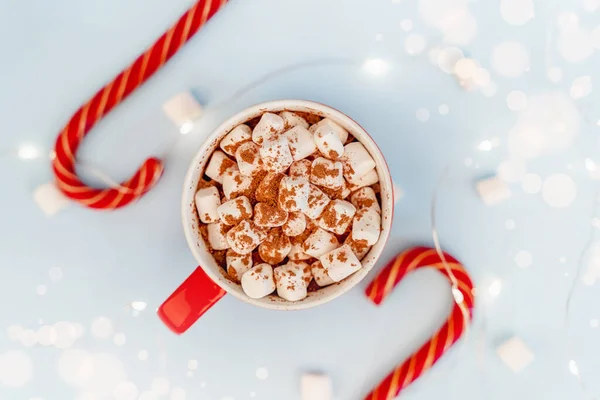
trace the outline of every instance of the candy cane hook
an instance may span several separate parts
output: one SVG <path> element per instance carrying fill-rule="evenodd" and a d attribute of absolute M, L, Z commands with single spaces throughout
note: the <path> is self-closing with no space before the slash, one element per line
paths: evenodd
<path fill-rule="evenodd" d="M 75 170 L 76 154 L 81 142 L 94 126 L 115 107 L 123 101 L 136 89 L 141 86 L 175 54 L 179 51 L 197 31 L 225 4 L 228 0 L 199 0 L 152 46 L 78 110 L 58 136 L 55 147 L 55 154 L 52 164 L 57 186 L 66 196 L 88 207 L 98 209 L 115 209 L 125 206 L 138 199 L 151 189 L 161 177 L 164 168 L 162 162 L 156 158 L 148 158 L 131 178 L 121 184 L 119 188 L 98 189 L 89 187 L 80 180 Z"/>

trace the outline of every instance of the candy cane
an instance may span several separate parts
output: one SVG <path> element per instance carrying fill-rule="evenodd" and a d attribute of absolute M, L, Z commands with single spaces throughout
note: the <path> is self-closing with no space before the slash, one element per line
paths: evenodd
<path fill-rule="evenodd" d="M 179 21 L 164 34 L 150 48 L 78 110 L 58 136 L 55 147 L 55 153 L 52 164 L 58 188 L 68 197 L 90 208 L 103 209 L 114 209 L 122 207 L 140 198 L 154 186 L 162 175 L 164 167 L 160 160 L 153 157 L 146 160 L 132 178 L 122 183 L 119 188 L 96 189 L 85 185 L 78 177 L 75 170 L 76 153 L 83 139 L 96 124 L 100 120 L 145 82 L 171 58 L 228 0 L 200 0 L 184 14 Z"/>
<path fill-rule="evenodd" d="M 435 249 L 416 247 L 402 253 L 387 264 L 368 287 L 366 291 L 367 296 L 378 306 L 392 291 L 397 284 L 409 273 L 419 268 L 426 267 L 432 267 L 442 273 L 451 281 L 456 302 L 447 321 L 439 331 L 424 345 L 407 360 L 397 367 L 367 396 L 364 400 L 391 400 L 434 365 L 437 361 L 462 335 L 472 317 L 472 311 L 474 304 L 473 284 L 468 274 L 464 268 L 458 261 L 448 254 L 444 253 L 444 260 L 439 256 Z"/>

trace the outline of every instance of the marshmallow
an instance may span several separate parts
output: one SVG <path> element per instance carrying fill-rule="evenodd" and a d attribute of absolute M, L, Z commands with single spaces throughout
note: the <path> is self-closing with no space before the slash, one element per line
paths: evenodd
<path fill-rule="evenodd" d="M 253 181 L 252 177 L 241 174 L 237 168 L 232 168 L 225 173 L 223 179 L 222 186 L 224 195 L 228 199 L 233 199 L 240 196 L 245 195 L 250 195 L 249 190 L 251 188 Z"/>
<path fill-rule="evenodd" d="M 292 156 L 295 161 L 303 159 L 314 153 L 318 149 L 313 139 L 313 135 L 305 128 L 301 126 L 295 126 L 283 134 L 287 139 Z"/>
<path fill-rule="evenodd" d="M 314 134 L 318 128 L 324 125 L 328 125 L 328 129 L 335 131 L 339 137 L 341 142 L 344 143 L 348 140 L 349 135 L 347 131 L 338 124 L 328 118 L 325 118 L 320 121 L 309 128 L 309 131 Z"/>
<path fill-rule="evenodd" d="M 237 163 L 239 170 L 242 174 L 247 176 L 251 176 L 256 174 L 262 170 L 262 161 L 260 155 L 260 147 L 252 142 L 247 142 L 240 145 L 236 150 L 235 155 Z"/>
<path fill-rule="evenodd" d="M 264 242 L 261 243 L 258 248 L 259 254 L 262 260 L 272 265 L 276 265 L 282 262 L 288 255 L 292 246 L 289 238 L 279 229 L 272 229 L 268 234 Z"/>
<path fill-rule="evenodd" d="M 309 178 L 311 172 L 312 166 L 312 162 L 308 160 L 304 159 L 293 162 L 290 166 L 289 172 L 289 176 L 294 177 L 302 177 Z"/>
<path fill-rule="evenodd" d="M 310 182 L 316 185 L 332 189 L 339 189 L 344 185 L 343 166 L 341 162 L 337 161 L 332 161 L 322 157 L 319 157 L 313 161 L 310 174 Z"/>
<path fill-rule="evenodd" d="M 316 282 L 320 287 L 324 287 L 335 283 L 327 273 L 327 272 L 320 261 L 316 261 L 311 264 L 311 272 L 313 277 Z"/>
<path fill-rule="evenodd" d="M 263 114 L 260 120 L 253 130 L 252 136 L 252 140 L 256 143 L 260 145 L 262 144 L 264 140 L 272 136 L 282 133 L 284 129 L 284 120 L 278 115 L 266 112 L 268 113 Z"/>
<path fill-rule="evenodd" d="M 303 248 L 301 243 L 292 243 L 290 251 L 287 257 L 291 260 L 298 261 L 303 260 L 307 260 L 311 258 L 311 256 L 307 254 L 303 251 Z"/>
<path fill-rule="evenodd" d="M 348 235 L 348 236 L 344 242 L 344 245 L 348 245 L 359 260 L 362 260 L 367 255 L 371 248 L 365 240 L 353 240 L 352 235 Z"/>
<path fill-rule="evenodd" d="M 196 208 L 200 219 L 203 223 L 211 223 L 216 222 L 220 219 L 217 210 L 221 203 L 220 195 L 218 189 L 213 186 L 200 189 L 196 192 L 195 197 Z"/>
<path fill-rule="evenodd" d="M 177 126 L 181 127 L 185 124 L 189 124 L 203 115 L 203 109 L 190 92 L 183 92 L 171 98 L 163 104 L 163 111 L 168 118 Z M 190 133 L 188 131 L 184 133 Z"/>
<path fill-rule="evenodd" d="M 358 209 L 369 208 L 373 208 L 379 212 L 382 212 L 374 190 L 370 187 L 363 187 L 352 194 L 350 198 L 351 203 Z"/>
<path fill-rule="evenodd" d="M 248 141 L 252 139 L 252 131 L 250 127 L 244 124 L 237 126 L 222 139 L 220 143 L 220 148 L 226 153 L 231 156 L 235 155 L 236 151 L 241 144 Z"/>
<path fill-rule="evenodd" d="M 284 135 L 267 138 L 262 142 L 262 146 L 260 149 L 260 157 L 262 158 L 264 169 L 269 172 L 278 173 L 282 173 L 291 165 L 294 160 L 287 140 Z"/>
<path fill-rule="evenodd" d="M 232 249 L 237 253 L 243 255 L 251 252 L 261 243 L 266 239 L 267 233 L 265 229 L 258 227 L 252 222 L 247 220 L 244 220 L 226 233 L 227 241 Z"/>
<path fill-rule="evenodd" d="M 309 196 L 312 189 L 310 184 L 307 178 L 294 178 L 285 176 L 280 183 L 278 198 L 279 206 L 284 210 L 290 212 L 303 211 L 308 208 Z"/>
<path fill-rule="evenodd" d="M 366 244 L 371 246 L 378 242 L 381 230 L 381 217 L 378 211 L 372 208 L 365 208 L 360 210 L 356 213 L 352 227 L 352 238 L 355 240 L 362 240 L 366 241 Z"/>
<path fill-rule="evenodd" d="M 254 194 L 257 201 L 262 202 L 275 202 L 278 196 L 280 183 L 284 176 L 283 174 L 267 173 L 259 184 Z"/>
<path fill-rule="evenodd" d="M 213 223 L 207 225 L 208 239 L 211 248 L 215 250 L 224 250 L 229 248 L 230 246 L 226 236 L 227 230 L 229 227 L 220 221 L 219 222 Z"/>
<path fill-rule="evenodd" d="M 362 266 L 359 260 L 348 245 L 342 245 L 342 246 L 323 255 L 319 258 L 322 264 L 330 278 L 336 282 L 340 281 L 359 270 Z"/>
<path fill-rule="evenodd" d="M 364 175 L 356 179 L 352 178 L 348 182 L 349 189 L 352 191 L 355 191 L 363 187 L 371 186 L 379 181 L 379 177 L 376 169 L 372 169 Z"/>
<path fill-rule="evenodd" d="M 302 117 L 295 113 L 288 111 L 283 111 L 278 115 L 283 119 L 284 123 L 285 129 L 289 129 L 298 126 L 308 129 L 310 124 Z"/>
<path fill-rule="evenodd" d="M 507 199 L 511 196 L 511 192 L 507 182 L 502 180 L 497 177 L 492 177 L 487 179 L 481 180 L 476 184 L 476 188 L 482 200 L 486 205 L 491 206 L 496 205 Z"/>
<path fill-rule="evenodd" d="M 253 262 L 251 254 L 242 255 L 238 254 L 231 249 L 228 249 L 226 255 L 227 274 L 230 278 L 237 283 L 240 283 L 241 278 L 244 274 L 246 272 L 252 268 Z"/>
<path fill-rule="evenodd" d="M 222 184 L 224 174 L 230 169 L 237 166 L 235 162 L 228 158 L 226 154 L 219 150 L 218 150 L 213 153 L 209 162 L 205 170 L 205 174 L 210 178 L 215 181 Z"/>
<path fill-rule="evenodd" d="M 251 218 L 253 213 L 252 205 L 246 196 L 241 196 L 231 200 L 227 201 L 217 208 L 217 211 L 222 222 L 228 225 L 236 225 L 242 221 Z"/>
<path fill-rule="evenodd" d="M 46 216 L 51 217 L 57 214 L 61 210 L 69 205 L 70 201 L 57 187 L 54 183 L 47 183 L 40 186 L 34 191 L 33 196 L 35 202 L 44 213 Z"/>
<path fill-rule="evenodd" d="M 351 183 L 360 181 L 358 180 L 377 166 L 371 156 L 362 144 L 358 142 L 353 142 L 346 145 L 344 149 L 344 155 L 342 161 L 344 164 L 344 175 L 347 181 Z"/>
<path fill-rule="evenodd" d="M 317 222 L 319 227 L 338 235 L 344 234 L 349 227 L 356 212 L 355 206 L 344 200 L 333 200 L 328 205 Z"/>
<path fill-rule="evenodd" d="M 513 337 L 500 345 L 496 350 L 498 355 L 504 363 L 516 373 L 518 373 L 533 361 L 535 357 L 533 353 L 523 341 L 516 337 Z"/>
<path fill-rule="evenodd" d="M 344 143 L 329 123 L 325 123 L 317 128 L 314 133 L 314 141 L 320 152 L 328 158 L 334 160 L 340 157 L 344 154 Z"/>
<path fill-rule="evenodd" d="M 266 203 L 256 203 L 254 210 L 254 222 L 257 226 L 264 227 L 280 227 L 287 221 L 288 215 L 287 211 L 282 210 L 276 206 L 273 206 Z"/>
<path fill-rule="evenodd" d="M 313 257 L 318 258 L 323 255 L 339 247 L 339 243 L 335 235 L 320 228 L 318 228 L 306 239 L 302 245 L 302 248 L 305 253 Z"/>
<path fill-rule="evenodd" d="M 274 276 L 278 295 L 283 298 L 289 301 L 298 301 L 306 298 L 308 293 L 307 289 L 312 277 L 310 270 L 310 266 L 305 262 L 291 261 L 286 264 L 275 269 Z"/>
<path fill-rule="evenodd" d="M 301 400 L 333 400 L 331 379 L 328 375 L 311 373 L 309 374 L 303 374 L 301 380 Z"/>
<path fill-rule="evenodd" d="M 255 299 L 260 299 L 274 292 L 276 288 L 273 276 L 273 269 L 271 265 L 264 263 L 262 263 L 255 266 L 244 274 L 241 279 L 241 284 L 242 288 L 248 297 Z"/>
<path fill-rule="evenodd" d="M 291 237 L 297 236 L 304 232 L 306 228 L 306 218 L 303 213 L 297 212 L 293 212 L 288 214 L 288 218 L 282 227 L 284 234 Z"/>
<path fill-rule="evenodd" d="M 321 215 L 323 211 L 330 201 L 329 197 L 323 193 L 320 189 L 315 186 L 311 184 L 306 208 L 302 211 L 311 219 L 317 219 Z"/>

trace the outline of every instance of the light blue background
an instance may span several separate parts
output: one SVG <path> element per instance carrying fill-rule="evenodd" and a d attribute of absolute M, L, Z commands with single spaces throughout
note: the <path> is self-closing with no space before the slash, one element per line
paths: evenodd
<path fill-rule="evenodd" d="M 596 184 L 589 179 L 582 160 L 597 157 L 600 111 L 597 92 L 580 103 L 586 120 L 572 149 L 537 160 L 530 170 L 544 177 L 556 173 L 569 173 L 578 185 L 577 200 L 567 209 L 550 208 L 539 195 L 527 195 L 515 184 L 511 200 L 492 208 L 483 205 L 474 191 L 474 181 L 490 174 L 507 157 L 506 136 L 517 115 L 506 107 L 506 94 L 517 89 L 532 95 L 554 89 L 567 93 L 573 78 L 586 74 L 600 80 L 600 57 L 598 51 L 582 64 L 568 65 L 551 49 L 554 64 L 564 68 L 564 81 L 555 85 L 546 79 L 546 35 L 560 11 L 573 10 L 590 29 L 600 24 L 600 12 L 587 15 L 576 1 L 536 1 L 536 19 L 519 28 L 502 21 L 497 0 L 483 0 L 469 5 L 479 24 L 476 38 L 462 50 L 490 69 L 490 48 L 506 39 L 520 41 L 531 51 L 531 70 L 516 80 L 492 77 L 500 87 L 494 98 L 463 91 L 453 78 L 429 63 L 427 56 L 407 56 L 400 21 L 408 17 L 431 46 L 442 42 L 439 32 L 425 27 L 417 14 L 416 1 L 362 0 L 234 0 L 163 70 L 97 127 L 79 151 L 80 157 L 116 179 L 126 179 L 148 154 L 166 154 L 166 173 L 156 188 L 137 204 L 112 213 L 95 212 L 73 205 L 50 219 L 33 202 L 33 189 L 52 179 L 48 160 L 21 161 L 13 153 L 20 144 L 31 143 L 49 152 L 57 134 L 75 109 L 147 47 L 193 3 L 188 0 L 5 0 L 0 3 L 0 171 L 2 185 L 0 213 L 0 354 L 11 349 L 24 350 L 34 363 L 34 376 L 23 388 L 0 387 L 0 399 L 25 400 L 38 396 L 48 400 L 76 399 L 80 392 L 61 381 L 56 366 L 62 350 L 38 346 L 27 348 L 9 340 L 3 329 L 14 323 L 30 329 L 63 320 L 81 323 L 87 331 L 73 347 L 116 354 L 140 392 L 149 390 L 151 379 L 162 375 L 187 392 L 187 399 L 248 399 L 253 391 L 260 400 L 299 399 L 299 375 L 317 369 L 332 376 L 336 400 L 359 399 L 438 327 L 450 310 L 450 290 L 443 278 L 427 270 L 410 276 L 379 310 L 362 295 L 370 277 L 347 295 L 325 306 L 301 312 L 284 313 L 258 309 L 227 296 L 186 334 L 178 338 L 161 325 L 153 311 L 196 266 L 183 237 L 179 215 L 180 190 L 187 164 L 209 131 L 231 114 L 257 102 L 282 98 L 303 98 L 326 103 L 351 115 L 374 136 L 387 158 L 395 181 L 406 193 L 397 204 L 393 234 L 385 259 L 412 244 L 431 244 L 430 202 L 439 177 L 448 165 L 451 170 L 440 188 L 437 213 L 442 246 L 463 261 L 483 290 L 493 278 L 502 280 L 502 292 L 491 302 L 481 301 L 470 335 L 437 364 L 434 369 L 402 394 L 402 399 L 587 399 L 567 366 L 574 357 L 591 394 L 600 395 L 600 381 L 590 382 L 600 371 L 600 330 L 590 327 L 590 319 L 600 318 L 598 287 L 577 284 L 565 331 L 565 300 L 590 234 Z M 191 134 L 182 138 L 161 111 L 162 103 L 173 95 L 190 88 L 209 110 Z M 520 374 L 513 374 L 493 353 L 498 343 L 512 335 L 523 339 L 535 354 L 535 361 Z M 108 316 L 128 339 L 124 347 L 92 337 L 89 324 L 99 316 Z M 393 63 L 388 75 L 370 77 L 356 62 L 378 56 Z M 315 65 L 280 74 L 230 100 L 235 92 L 279 68 L 317 60 Z M 523 270 L 513 260 L 521 249 L 531 252 L 534 264 Z M 476 150 L 480 141 L 494 137 L 500 138 L 500 146 L 487 153 Z M 149 307 L 135 318 L 127 308 L 132 301 L 146 301 Z M 431 119 L 423 124 L 414 117 L 417 108 L 431 109 Z M 65 277 L 58 282 L 49 281 L 48 270 L 60 266 Z M 259 381 L 254 374 L 258 367 L 269 368 L 269 378 Z M 198 360 L 198 371 L 187 377 L 189 359 Z M 136 356 L 141 349 L 149 350 L 149 359 L 141 362 Z M 447 117 L 436 112 L 440 103 L 449 105 Z M 47 295 L 36 295 L 36 285 L 47 285 Z M 514 231 L 504 228 L 507 218 L 516 222 Z M 567 340 L 575 349 L 567 352 Z"/>

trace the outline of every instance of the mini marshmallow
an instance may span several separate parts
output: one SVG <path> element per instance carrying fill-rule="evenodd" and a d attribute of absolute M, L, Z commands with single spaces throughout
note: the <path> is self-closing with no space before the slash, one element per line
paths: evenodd
<path fill-rule="evenodd" d="M 256 144 L 261 145 L 265 139 L 283 132 L 285 124 L 283 119 L 278 115 L 266 112 L 268 113 L 263 114 L 260 120 L 254 129 L 252 135 L 252 139 Z"/>
<path fill-rule="evenodd" d="M 290 251 L 287 257 L 291 260 L 298 261 L 303 260 L 307 260 L 311 258 L 311 256 L 307 254 L 303 251 L 303 248 L 301 243 L 292 243 Z"/>
<path fill-rule="evenodd" d="M 300 126 L 306 129 L 310 128 L 309 127 L 309 123 L 302 117 L 295 113 L 288 111 L 283 111 L 278 115 L 283 119 L 284 123 L 285 129 L 289 129 L 296 126 Z"/>
<path fill-rule="evenodd" d="M 352 227 L 352 238 L 355 240 L 362 240 L 366 241 L 366 244 L 370 246 L 374 245 L 379 239 L 381 228 L 381 217 L 378 211 L 372 208 L 365 208 L 358 211 L 355 216 Z"/>
<path fill-rule="evenodd" d="M 323 255 L 319 258 L 329 277 L 336 282 L 339 282 L 359 270 L 362 266 L 359 260 L 348 245 L 342 245 L 342 246 Z"/>
<path fill-rule="evenodd" d="M 301 400 L 333 400 L 332 389 L 332 385 L 330 377 L 326 375 L 310 373 L 311 374 L 303 374 L 301 380 Z"/>
<path fill-rule="evenodd" d="M 340 158 L 344 153 L 344 143 L 329 123 L 325 123 L 317 128 L 314 133 L 314 141 L 320 152 L 328 158 L 334 160 Z"/>
<path fill-rule="evenodd" d="M 203 223 L 211 223 L 216 222 L 220 219 L 217 210 L 221 203 L 220 195 L 218 189 L 213 186 L 200 189 L 196 192 L 195 197 L 196 208 L 200 219 Z"/>
<path fill-rule="evenodd" d="M 313 125 L 309 129 L 310 132 L 314 134 L 317 129 L 324 125 L 328 125 L 328 129 L 335 131 L 338 135 L 342 143 L 345 143 L 348 139 L 349 135 L 347 131 L 338 124 L 328 118 L 324 118 L 324 119 Z"/>
<path fill-rule="evenodd" d="M 279 229 L 272 229 L 268 234 L 264 242 L 261 243 L 258 248 L 259 254 L 262 260 L 272 265 L 276 265 L 282 262 L 288 255 L 292 246 L 289 238 Z"/>
<path fill-rule="evenodd" d="M 235 162 L 229 158 L 228 158 L 226 154 L 219 150 L 218 150 L 213 153 L 209 162 L 205 170 L 205 174 L 210 178 L 215 181 L 222 184 L 223 182 L 223 177 L 226 172 L 233 167 L 237 167 Z"/>
<path fill-rule="evenodd" d="M 284 234 L 291 237 L 297 236 L 304 232 L 306 228 L 306 218 L 304 214 L 299 212 L 293 212 L 288 214 L 288 218 L 282 227 Z"/>
<path fill-rule="evenodd" d="M 231 249 L 229 249 L 226 254 L 226 258 L 227 272 L 228 276 L 236 283 L 240 283 L 241 278 L 244 274 L 246 272 L 252 268 L 253 262 L 252 255 L 250 254 L 242 255 L 238 254 Z"/>
<path fill-rule="evenodd" d="M 252 138 L 252 131 L 250 127 L 244 124 L 237 126 L 222 139 L 220 143 L 220 148 L 227 154 L 231 156 L 235 156 L 236 151 L 242 143 L 250 141 Z"/>
<path fill-rule="evenodd" d="M 217 211 L 222 222 L 228 225 L 237 225 L 242 221 L 252 217 L 253 211 L 250 200 L 245 196 L 241 196 L 231 200 L 227 201 L 217 208 Z"/>
<path fill-rule="evenodd" d="M 279 206 L 284 210 L 290 212 L 303 211 L 308 208 L 309 197 L 312 188 L 307 178 L 294 178 L 285 176 L 280 183 L 278 198 Z"/>
<path fill-rule="evenodd" d="M 289 176 L 294 177 L 302 177 L 309 178 L 311 172 L 312 166 L 312 162 L 308 160 L 304 159 L 293 162 L 290 166 L 289 172 Z"/>
<path fill-rule="evenodd" d="M 335 235 L 321 228 L 318 228 L 305 240 L 302 246 L 303 251 L 307 254 L 313 257 L 318 258 L 323 255 L 335 249 L 340 246 L 340 245 Z"/>
<path fill-rule="evenodd" d="M 350 198 L 351 203 L 358 209 L 369 208 L 373 208 L 379 212 L 381 212 L 381 208 L 377 199 L 376 195 L 374 191 L 371 187 L 363 187 L 352 194 Z"/>
<path fill-rule="evenodd" d="M 337 161 L 332 161 L 322 157 L 319 157 L 313 161 L 310 174 L 310 182 L 316 185 L 332 189 L 339 189 L 344 185 L 343 166 L 341 162 Z"/>
<path fill-rule="evenodd" d="M 295 161 L 303 159 L 314 153 L 318 149 L 313 139 L 313 135 L 305 128 L 301 126 L 296 126 L 285 132 L 284 135 L 287 139 L 292 156 Z"/>
<path fill-rule="evenodd" d="M 54 183 L 47 183 L 36 188 L 33 194 L 34 201 L 47 217 L 51 217 L 57 214 L 62 209 L 67 207 L 70 203 L 69 199 L 60 191 Z"/>
<path fill-rule="evenodd" d="M 278 295 L 288 301 L 298 301 L 307 297 L 307 289 L 312 277 L 310 270 L 310 266 L 305 262 L 291 261 L 286 264 L 275 269 L 274 276 Z"/>
<path fill-rule="evenodd" d="M 522 370 L 534 360 L 534 354 L 522 340 L 517 337 L 513 337 L 500 345 L 496 350 L 497 354 L 506 365 L 516 373 L 520 372 Z"/>
<path fill-rule="evenodd" d="M 348 143 L 344 148 L 344 155 L 342 161 L 344 165 L 344 176 L 348 182 L 356 182 L 363 176 L 376 167 L 375 162 L 369 153 L 361 143 L 357 142 Z"/>
<path fill-rule="evenodd" d="M 264 140 L 260 149 L 260 157 L 262 158 L 264 169 L 273 173 L 283 173 L 292 163 L 294 161 L 286 138 L 283 134 L 275 137 L 271 137 Z"/>
<path fill-rule="evenodd" d="M 267 233 L 265 229 L 258 227 L 252 222 L 247 220 L 244 220 L 228 231 L 226 237 L 230 247 L 237 253 L 242 255 L 250 253 L 261 243 L 266 239 Z"/>
<path fill-rule="evenodd" d="M 313 277 L 316 282 L 320 287 L 325 287 L 336 282 L 330 277 L 320 261 L 316 261 L 311 264 L 311 272 Z"/>
<path fill-rule="evenodd" d="M 359 260 L 362 260 L 367 255 L 371 248 L 365 240 L 353 240 L 352 235 L 348 235 L 348 236 L 344 242 L 344 245 L 348 245 Z"/>
<path fill-rule="evenodd" d="M 262 161 L 260 155 L 260 147 L 254 143 L 249 141 L 250 142 L 243 143 L 239 146 L 235 153 L 237 163 L 239 170 L 243 175 L 250 176 L 254 175 L 262 170 Z"/>
<path fill-rule="evenodd" d="M 282 210 L 276 206 L 273 206 L 266 203 L 256 203 L 254 210 L 254 222 L 257 226 L 270 228 L 275 227 L 279 227 L 285 224 L 288 218 L 288 214 L 286 211 Z"/>
<path fill-rule="evenodd" d="M 230 247 L 229 243 L 226 237 L 227 229 L 230 228 L 220 221 L 219 222 L 213 223 L 207 225 L 208 239 L 211 248 L 215 250 L 224 250 Z"/>
<path fill-rule="evenodd" d="M 181 127 L 185 124 L 189 124 L 203 115 L 203 108 L 193 96 L 190 92 L 183 92 L 171 98 L 163 104 L 163 111 L 165 114 L 176 126 Z"/>
<path fill-rule="evenodd" d="M 333 200 L 328 205 L 317 222 L 319 227 L 338 235 L 344 234 L 352 222 L 352 220 L 356 212 L 355 206 L 344 200 Z"/>
<path fill-rule="evenodd" d="M 379 182 L 379 177 L 376 169 L 373 169 L 357 179 L 351 178 L 351 180 L 348 180 L 348 184 L 351 191 L 355 191 L 360 188 L 370 186 L 378 182 Z"/>
<path fill-rule="evenodd" d="M 321 215 L 325 208 L 330 202 L 330 198 L 322 192 L 319 188 L 314 185 L 310 184 L 310 189 L 307 203 L 307 207 L 303 211 L 308 218 L 313 219 L 317 219 Z"/>
<path fill-rule="evenodd" d="M 268 173 L 259 184 L 254 194 L 257 201 L 262 202 L 272 202 L 277 200 L 278 196 L 280 183 L 284 176 L 283 174 Z"/>
<path fill-rule="evenodd" d="M 496 205 L 507 199 L 511 196 L 511 191 L 507 182 L 504 181 L 497 177 L 493 177 L 481 180 L 476 183 L 476 188 L 482 200 L 486 205 L 491 206 Z"/>
<path fill-rule="evenodd" d="M 245 195 L 249 195 L 249 190 L 253 182 L 253 178 L 252 177 L 241 174 L 239 170 L 232 168 L 225 173 L 223 178 L 222 187 L 224 195 L 228 199 L 233 199 L 240 196 Z"/>
<path fill-rule="evenodd" d="M 276 288 L 274 279 L 272 266 L 266 263 L 262 263 L 255 266 L 244 274 L 241 279 L 241 284 L 242 288 L 248 297 L 255 299 L 260 299 L 274 292 Z"/>

